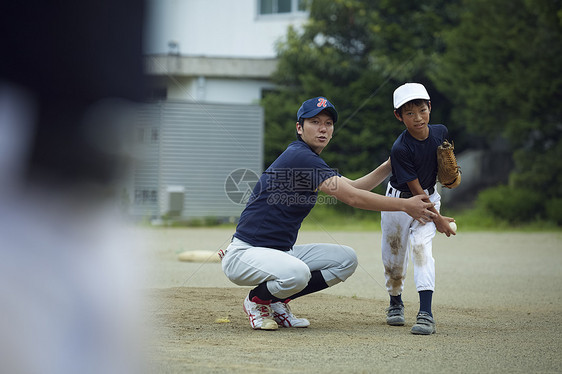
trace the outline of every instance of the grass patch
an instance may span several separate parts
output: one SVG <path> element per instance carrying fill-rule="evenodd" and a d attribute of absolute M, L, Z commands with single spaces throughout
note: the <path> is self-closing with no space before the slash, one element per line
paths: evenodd
<path fill-rule="evenodd" d="M 319 231 L 376 232 L 381 230 L 380 223 L 380 212 L 356 209 L 339 202 L 335 204 L 317 204 L 303 222 L 300 230 L 309 231 Z M 441 213 L 446 216 L 455 218 L 459 231 L 464 232 L 491 231 L 546 232 L 562 232 L 562 227 L 553 221 L 540 220 L 524 223 L 512 223 L 506 220 L 495 218 L 481 208 L 454 210 L 444 208 Z M 212 227 L 231 228 L 235 230 L 236 224 L 219 220 L 211 217 L 186 221 L 165 221 L 158 226 L 145 221 L 144 225 L 155 227 L 161 226 L 168 227 Z"/>
<path fill-rule="evenodd" d="M 539 219 L 528 222 L 513 223 L 506 220 L 496 218 L 479 208 L 473 208 L 457 211 L 444 209 L 442 212 L 443 215 L 455 218 L 459 231 L 508 231 L 531 232 L 536 232 L 540 231 L 547 232 L 558 232 L 562 231 L 562 227 L 551 221 L 539 220 Z"/>
<path fill-rule="evenodd" d="M 380 212 L 358 211 L 356 212 L 345 207 L 329 205 L 316 205 L 305 219 L 301 227 L 302 230 L 311 231 L 325 230 L 334 231 L 380 231 Z"/>
<path fill-rule="evenodd" d="M 380 212 L 373 212 L 350 208 L 346 206 L 342 206 L 338 205 L 319 205 L 315 206 L 307 218 L 303 221 L 302 230 L 313 231 L 319 230 L 342 231 L 380 231 Z M 508 231 L 531 232 L 543 231 L 550 232 L 558 232 L 562 231 L 562 227 L 551 221 L 537 220 L 531 222 L 514 224 L 507 221 L 495 218 L 489 214 L 478 208 L 468 208 L 470 209 L 457 210 L 443 209 L 441 213 L 446 216 L 455 218 L 459 231 L 469 232 L 484 231 Z"/>

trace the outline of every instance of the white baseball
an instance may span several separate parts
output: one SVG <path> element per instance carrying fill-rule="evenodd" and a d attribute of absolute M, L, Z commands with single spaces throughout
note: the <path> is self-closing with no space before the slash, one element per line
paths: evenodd
<path fill-rule="evenodd" d="M 452 231 L 456 233 L 457 229 L 457 226 L 455 222 L 451 222 L 449 223 L 451 230 L 452 228 Z"/>

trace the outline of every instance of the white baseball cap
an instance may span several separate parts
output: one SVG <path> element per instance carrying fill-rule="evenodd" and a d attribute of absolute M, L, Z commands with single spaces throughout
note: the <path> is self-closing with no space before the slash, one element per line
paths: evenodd
<path fill-rule="evenodd" d="M 416 83 L 406 83 L 399 87 L 395 90 L 393 96 L 394 108 L 397 109 L 409 101 L 416 99 L 421 99 L 430 100 L 430 97 L 426 89 L 422 84 Z"/>

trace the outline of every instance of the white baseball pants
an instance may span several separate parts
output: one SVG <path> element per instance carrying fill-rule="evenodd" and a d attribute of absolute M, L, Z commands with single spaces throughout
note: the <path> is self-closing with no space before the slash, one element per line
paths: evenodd
<path fill-rule="evenodd" d="M 435 263 L 432 253 L 432 240 L 436 234 L 436 228 L 434 223 L 430 222 L 423 225 L 404 212 L 381 212 L 382 244 L 382 258 L 387 290 L 391 296 L 400 295 L 403 291 L 409 258 L 412 258 L 414 269 L 414 280 L 417 291 L 434 290 L 435 286 Z M 436 191 L 430 197 L 430 201 L 435 203 L 435 210 L 440 211 L 440 194 Z M 399 197 L 400 192 L 393 188 L 390 192 L 390 182 L 387 187 L 387 196 Z"/>
<path fill-rule="evenodd" d="M 222 261 L 222 268 L 226 276 L 234 283 L 241 286 L 256 286 L 267 281 L 267 287 L 271 294 L 280 299 L 288 298 L 304 289 L 307 285 L 311 277 L 311 271 L 320 270 L 328 287 L 344 281 L 354 273 L 358 263 L 355 251 L 350 247 L 337 244 L 319 243 L 296 245 L 288 252 L 264 247 L 255 247 L 234 237 L 232 242 L 227 249 Z"/>

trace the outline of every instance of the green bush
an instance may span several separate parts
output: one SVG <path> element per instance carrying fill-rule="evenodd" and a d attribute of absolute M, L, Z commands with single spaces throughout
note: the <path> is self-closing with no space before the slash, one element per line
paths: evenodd
<path fill-rule="evenodd" d="M 502 185 L 485 190 L 479 194 L 476 204 L 480 209 L 496 218 L 507 221 L 511 223 L 520 223 L 533 221 L 540 217 L 544 214 L 544 208 L 542 204 L 542 197 L 537 193 L 528 189 L 514 188 L 505 185 Z"/>
<path fill-rule="evenodd" d="M 546 215 L 547 219 L 559 225 L 562 225 L 562 198 L 553 198 L 555 199 L 551 199 L 546 202 Z"/>

